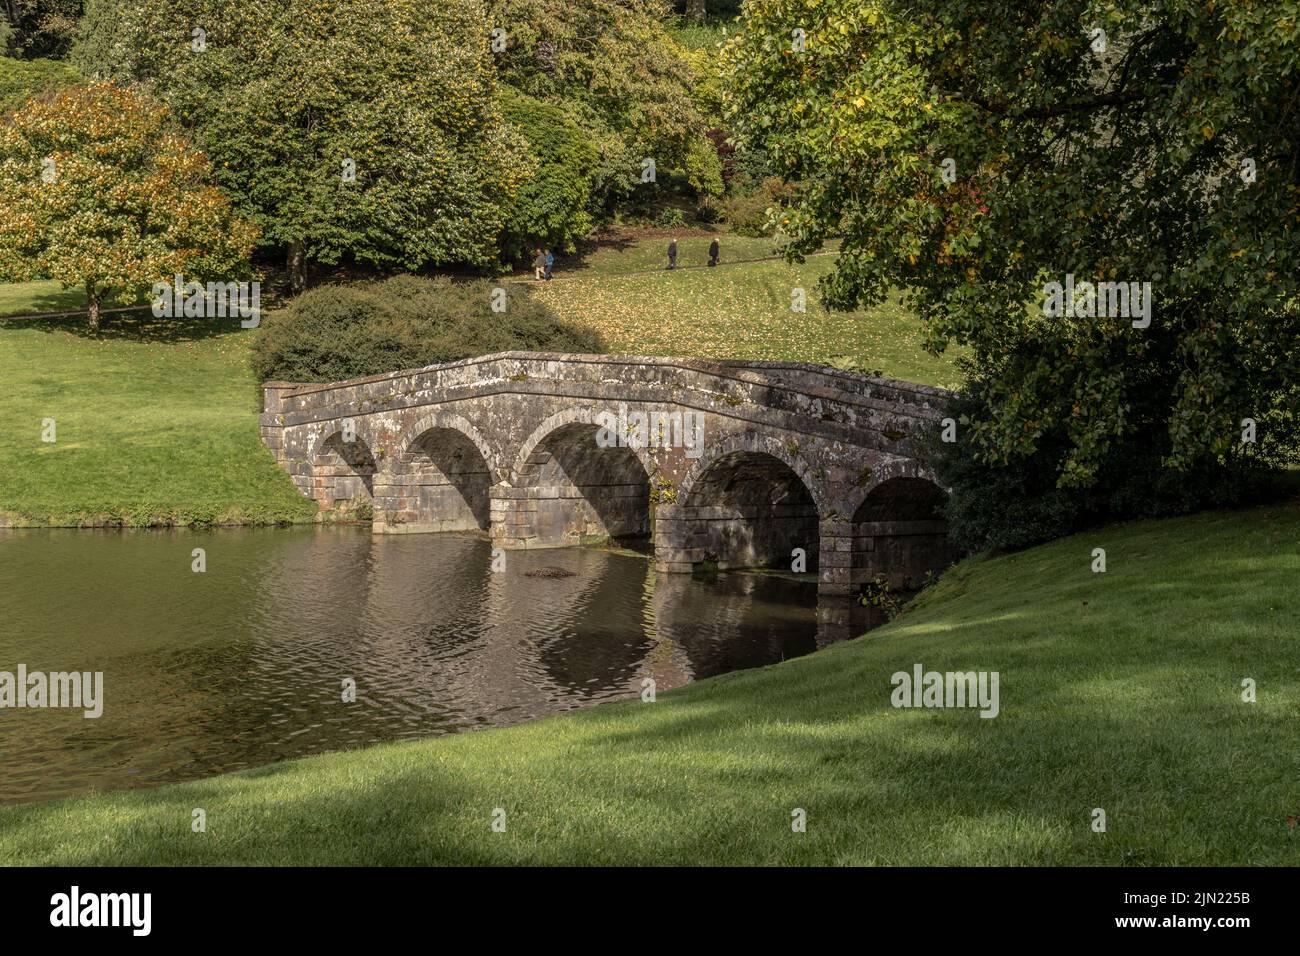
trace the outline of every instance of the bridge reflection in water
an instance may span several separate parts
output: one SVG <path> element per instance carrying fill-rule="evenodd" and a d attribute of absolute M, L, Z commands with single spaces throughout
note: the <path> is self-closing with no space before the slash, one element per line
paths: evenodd
<path fill-rule="evenodd" d="M 662 691 L 692 680 L 786 660 L 866 629 L 865 608 L 850 622 L 847 599 L 819 598 L 815 581 L 755 573 L 723 573 L 708 579 L 657 572 L 648 556 L 590 548 L 506 552 L 504 569 L 494 572 L 491 542 L 465 534 L 373 535 L 364 526 L 140 532 L 0 531 L 0 592 L 10 596 L 0 640 L 0 660 L 25 663 L 31 668 L 103 671 L 106 701 L 102 718 L 86 721 L 79 712 L 17 709 L 0 713 L 0 802 L 46 799 L 98 789 L 148 786 L 266 764 L 309 754 L 525 721 L 601 701 L 637 697 L 647 677 Z M 192 573 L 190 553 L 197 546 L 206 550 L 207 572 Z M 343 680 L 356 681 L 356 703 L 342 701 Z M 536 576 L 548 567 L 561 576 Z"/>

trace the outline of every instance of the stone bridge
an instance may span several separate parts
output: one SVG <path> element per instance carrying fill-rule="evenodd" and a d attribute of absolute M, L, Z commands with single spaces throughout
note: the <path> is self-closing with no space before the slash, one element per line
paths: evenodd
<path fill-rule="evenodd" d="M 481 531 L 500 548 L 542 548 L 598 543 L 652 543 L 658 571 L 688 573 L 699 566 L 815 571 L 822 594 L 851 594 L 879 575 L 896 587 L 909 587 L 953 560 L 940 511 L 945 494 L 914 454 L 919 430 L 937 425 L 949 392 L 810 364 L 511 352 L 330 384 L 264 383 L 262 438 L 300 489 L 323 509 L 371 514 L 375 533 Z"/>

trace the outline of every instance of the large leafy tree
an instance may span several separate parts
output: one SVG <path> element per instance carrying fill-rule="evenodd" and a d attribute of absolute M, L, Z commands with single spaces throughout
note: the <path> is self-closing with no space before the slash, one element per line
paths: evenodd
<path fill-rule="evenodd" d="M 344 256 L 413 269 L 432 264 L 487 266 L 496 260 L 496 240 L 519 184 L 531 173 L 522 140 L 500 119 L 488 32 L 481 0 L 91 0 L 84 41 L 75 53 L 85 69 L 148 82 L 192 129 L 197 140 L 213 158 L 220 185 L 259 226 L 265 240 L 285 248 L 295 288 L 303 285 L 305 259 L 336 263 Z"/>
<path fill-rule="evenodd" d="M 1242 419 L 1257 419 L 1262 439 L 1294 441 L 1299 430 L 1283 406 L 1294 398 L 1300 355 L 1300 57 L 1300 4 L 1293 0 L 1209 3 L 1195 0 L 748 0 L 742 30 L 724 49 L 729 124 L 801 186 L 783 221 L 796 256 L 842 234 L 842 252 L 822 292 L 841 307 L 878 301 L 896 286 L 907 289 L 932 349 L 965 346 L 978 405 L 963 427 L 980 460 L 1002 467 L 1031 462 L 1063 489 L 1088 489 L 1138 458 L 1166 473 L 1185 472 L 1244 454 Z M 1155 299 L 1149 327 L 1135 328 L 1131 319 L 1047 316 L 1042 310 L 1044 284 L 1070 275 L 1079 280 L 1150 281 Z"/>
<path fill-rule="evenodd" d="M 684 169 L 693 186 L 704 193 L 720 188 L 717 156 L 706 140 L 708 124 L 691 99 L 692 65 L 687 53 L 665 31 L 671 8 L 662 0 L 488 0 L 490 25 L 504 32 L 504 48 L 494 58 L 501 80 L 524 94 L 562 107 L 584 130 L 600 151 L 600 164 L 593 183 L 593 205 L 609 209 L 628 198 L 638 184 L 643 159 L 653 159 L 658 170 Z"/>
<path fill-rule="evenodd" d="M 107 83 L 88 83 L 33 101 L 12 115 L 0 129 L 0 277 L 13 282 L 47 277 L 85 290 L 91 331 L 98 332 L 101 303 L 107 299 L 133 303 L 155 283 L 182 274 L 194 282 L 227 281 L 244 276 L 255 237 L 254 227 L 234 216 L 228 201 L 210 184 L 211 170 L 206 158 L 176 129 L 166 110 L 138 91 Z"/>

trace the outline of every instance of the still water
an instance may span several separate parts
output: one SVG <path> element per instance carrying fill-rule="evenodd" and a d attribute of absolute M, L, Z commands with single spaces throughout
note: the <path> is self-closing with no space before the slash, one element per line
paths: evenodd
<path fill-rule="evenodd" d="M 727 573 L 708 581 L 657 573 L 644 555 L 587 548 L 507 553 L 505 570 L 493 573 L 490 544 L 478 537 L 451 535 L 373 535 L 365 527 L 194 531 L 0 531 L 0 671 L 103 671 L 103 716 L 86 720 L 80 710 L 0 709 L 0 802 L 10 803 L 179 781 L 331 750 L 517 723 L 605 700 L 638 696 L 647 676 L 662 690 L 705 677 L 803 655 L 866 625 L 818 610 L 815 582 L 761 574 Z M 206 571 L 192 571 L 194 548 L 205 549 Z M 356 703 L 343 703 L 343 681 L 356 682 Z M 570 576 L 537 576 L 538 570 L 559 568 Z"/>

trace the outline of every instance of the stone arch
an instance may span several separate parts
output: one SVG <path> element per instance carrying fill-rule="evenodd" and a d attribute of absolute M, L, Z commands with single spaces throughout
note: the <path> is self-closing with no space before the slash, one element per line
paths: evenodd
<path fill-rule="evenodd" d="M 714 565 L 720 569 L 767 567 L 791 568 L 795 548 L 804 549 L 807 572 L 817 572 L 820 555 L 820 520 L 824 506 L 824 494 L 818 483 L 812 480 L 794 450 L 777 440 L 748 433 L 719 441 L 683 479 L 671 517 L 672 535 L 664 544 L 678 553 L 657 555 L 660 567 L 683 569 L 687 566 Z"/>
<path fill-rule="evenodd" d="M 503 477 L 512 484 L 516 483 L 523 467 L 541 443 L 561 428 L 568 425 L 588 425 L 594 428 L 600 427 L 599 415 L 601 410 L 590 406 L 575 406 L 550 415 L 534 428 L 521 444 L 509 474 Z M 653 477 L 659 467 L 648 449 L 643 447 L 630 447 L 626 449 L 636 456 L 648 476 Z"/>
<path fill-rule="evenodd" d="M 494 515 L 493 538 L 510 547 L 551 547 L 609 541 L 633 543 L 650 537 L 650 477 L 655 467 L 645 448 L 604 447 L 596 440 L 601 428 L 594 408 L 573 408 L 550 416 L 524 440 L 510 473 L 510 486 L 496 488 L 499 515 Z"/>
<path fill-rule="evenodd" d="M 409 451 L 411 445 L 427 432 L 436 428 L 450 429 L 459 432 L 474 445 L 482 459 L 487 465 L 494 482 L 497 480 L 493 449 L 476 427 L 460 415 L 445 411 L 438 411 L 421 417 L 412 425 L 404 429 L 395 450 L 394 461 L 400 461 L 402 455 Z"/>
<path fill-rule="evenodd" d="M 368 443 L 358 435 L 354 435 L 352 441 L 345 441 L 344 429 L 321 433 L 322 437 L 308 456 L 310 495 L 323 510 L 337 510 L 342 513 L 354 512 L 372 504 L 374 498 L 375 478 L 378 467 Z"/>
<path fill-rule="evenodd" d="M 491 451 L 481 434 L 461 416 L 445 412 L 437 412 L 423 417 L 404 430 L 380 479 L 376 500 L 376 530 L 393 532 L 488 531 L 490 524 L 490 490 L 494 482 Z"/>
<path fill-rule="evenodd" d="M 852 590 L 859 590 L 870 581 L 881 578 L 892 588 L 906 590 L 918 588 L 924 584 L 929 573 L 938 574 L 958 556 L 948 539 L 948 524 L 943 512 L 948 493 L 928 469 L 913 459 L 897 459 L 876 469 L 852 512 L 849 582 Z"/>
<path fill-rule="evenodd" d="M 813 477 L 798 454 L 797 439 L 792 439 L 797 445 L 792 449 L 786 442 L 770 436 L 761 436 L 751 430 L 738 434 L 728 435 L 712 443 L 698 460 L 694 462 L 682 480 L 677 490 L 677 501 L 684 501 L 689 498 L 700 477 L 721 457 L 737 452 L 750 452 L 768 455 L 779 460 L 798 477 L 816 505 L 819 513 L 828 513 L 828 503 L 823 484 Z"/>

